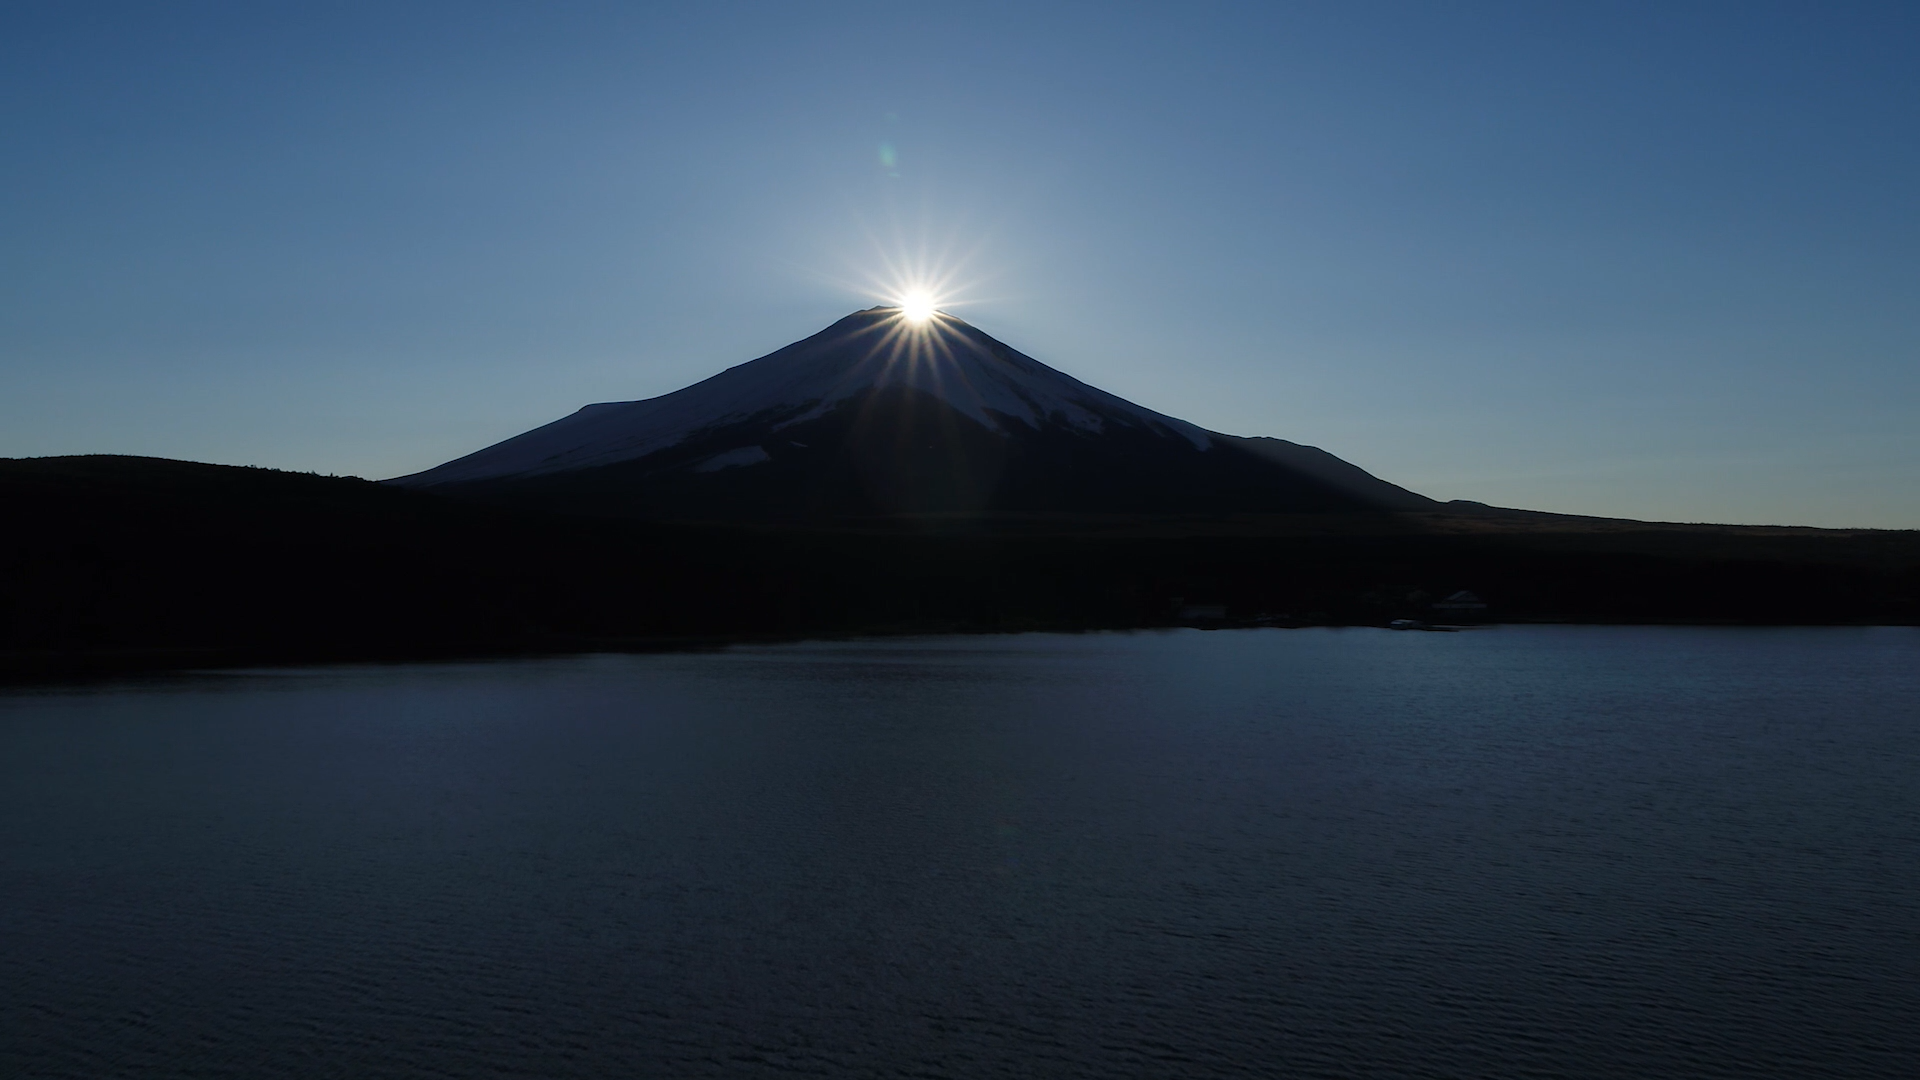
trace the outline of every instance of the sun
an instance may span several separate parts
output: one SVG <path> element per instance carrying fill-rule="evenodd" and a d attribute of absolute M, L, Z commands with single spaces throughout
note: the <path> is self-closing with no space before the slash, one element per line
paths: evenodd
<path fill-rule="evenodd" d="M 931 319 L 935 313 L 935 301 L 928 293 L 915 291 L 905 294 L 900 299 L 899 304 L 902 317 L 911 323 L 924 323 Z"/>

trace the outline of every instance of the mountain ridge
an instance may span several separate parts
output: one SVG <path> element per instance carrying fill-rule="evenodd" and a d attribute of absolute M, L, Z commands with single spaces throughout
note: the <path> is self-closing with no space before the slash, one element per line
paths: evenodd
<path fill-rule="evenodd" d="M 1151 410 L 1062 373 L 945 314 L 918 325 L 894 308 L 874 307 L 848 315 L 816 334 L 671 393 L 637 401 L 600 403 L 433 468 L 388 482 L 458 496 L 599 515 L 684 519 L 837 518 L 909 513 L 1079 512 L 1164 513 L 1307 512 L 1435 509 L 1440 503 L 1375 477 L 1326 451 L 1281 440 L 1227 435 Z"/>

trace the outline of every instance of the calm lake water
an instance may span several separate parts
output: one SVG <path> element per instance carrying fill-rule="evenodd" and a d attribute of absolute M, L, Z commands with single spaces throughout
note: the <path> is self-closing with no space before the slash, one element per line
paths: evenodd
<path fill-rule="evenodd" d="M 1920 629 L 1540 628 L 1437 634 L 1321 630 L 951 638 L 755 647 L 715 653 L 238 673 L 0 697 L 0 1076 L 695 1077 L 699 1076 L 1906 1077 L 1920 1067 Z"/>

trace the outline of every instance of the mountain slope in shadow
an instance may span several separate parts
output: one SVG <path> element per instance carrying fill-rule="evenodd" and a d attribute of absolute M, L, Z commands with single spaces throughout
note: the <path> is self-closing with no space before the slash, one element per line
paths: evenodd
<path fill-rule="evenodd" d="M 1223 435 L 1147 409 L 1073 379 L 946 315 L 915 325 L 897 309 L 875 308 L 848 316 L 810 338 L 671 394 L 642 401 L 591 405 L 568 417 L 427 471 L 397 479 L 394 484 L 479 500 L 602 516 L 745 521 L 831 520 L 895 515 L 1328 513 L 1434 509 L 1439 505 L 1313 447 Z"/>

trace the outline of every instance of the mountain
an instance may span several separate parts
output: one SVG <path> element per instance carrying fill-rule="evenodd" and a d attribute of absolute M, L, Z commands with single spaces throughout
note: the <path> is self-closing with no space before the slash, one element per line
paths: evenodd
<path fill-rule="evenodd" d="M 1315 448 L 1277 439 L 1228 436 L 1144 408 L 1052 369 L 950 315 L 913 323 L 897 308 L 877 307 L 852 314 L 810 337 L 678 391 L 650 399 L 588 405 L 572 415 L 391 484 L 489 501 L 604 516 L 699 520 L 797 520 L 917 514 L 1190 514 L 1423 510 L 1439 505 Z"/>

